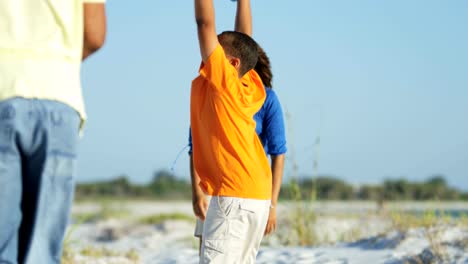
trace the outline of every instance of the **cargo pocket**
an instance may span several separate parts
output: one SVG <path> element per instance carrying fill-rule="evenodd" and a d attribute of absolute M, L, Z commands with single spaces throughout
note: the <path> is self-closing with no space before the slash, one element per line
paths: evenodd
<path fill-rule="evenodd" d="M 226 240 L 212 239 L 206 239 L 204 242 L 204 246 L 202 254 L 202 262 L 200 263 L 210 263 L 218 260 L 218 261 L 222 259 L 226 249 Z"/>
<path fill-rule="evenodd" d="M 256 213 L 257 209 L 258 211 L 258 206 L 253 205 L 248 203 L 249 202 L 243 201 L 240 205 L 239 207 L 241 211 L 243 211 L 249 213 Z"/>
<path fill-rule="evenodd" d="M 229 222 L 229 236 L 239 241 L 243 241 L 248 239 L 249 234 L 249 228 L 251 225 L 254 218 L 255 220 L 255 213 L 256 215 L 255 207 L 249 206 L 247 203 L 241 202 L 237 209 L 238 211 L 235 217 L 232 217 Z M 234 243 L 233 247 L 234 246 L 238 243 Z"/>

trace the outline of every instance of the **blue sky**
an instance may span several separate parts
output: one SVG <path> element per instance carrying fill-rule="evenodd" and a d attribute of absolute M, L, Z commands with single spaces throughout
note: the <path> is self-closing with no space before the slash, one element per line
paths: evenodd
<path fill-rule="evenodd" d="M 468 2 L 463 0 L 441 1 L 423 0 L 363 1 L 277 1 L 253 0 L 254 36 L 270 56 L 274 73 L 274 87 L 288 116 L 288 142 L 289 150 L 285 172 L 285 180 L 291 175 L 293 158 L 297 162 L 299 174 L 312 174 L 313 160 L 317 158 L 314 141 L 320 135 L 318 162 L 320 174 L 333 175 L 357 184 L 381 182 L 385 178 L 405 177 L 411 180 L 423 180 L 435 174 L 444 174 L 451 185 L 468 190 L 468 30 Z M 180 150 L 186 145 L 189 122 L 190 81 L 196 76 L 200 58 L 193 14 L 193 1 L 108 1 L 108 36 L 105 48 L 83 65 L 83 85 L 89 119 L 80 147 L 79 181 L 108 179 L 124 174 L 136 182 L 148 182 L 157 169 L 169 169 Z M 217 0 L 216 4 L 218 32 L 233 29 L 235 4 L 227 0 Z M 188 156 L 183 154 L 174 168 L 175 173 L 188 179 Z"/>

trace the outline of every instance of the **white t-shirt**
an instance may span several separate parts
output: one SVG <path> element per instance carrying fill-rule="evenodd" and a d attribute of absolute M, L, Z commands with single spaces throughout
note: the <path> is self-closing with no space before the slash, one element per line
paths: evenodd
<path fill-rule="evenodd" d="M 81 89 L 80 72 L 83 44 L 83 3 L 102 3 L 106 0 L 0 0 L 0 100 L 5 100 L 14 97 L 45 99 L 60 101 L 69 105 L 78 111 L 83 121 L 86 117 Z"/>

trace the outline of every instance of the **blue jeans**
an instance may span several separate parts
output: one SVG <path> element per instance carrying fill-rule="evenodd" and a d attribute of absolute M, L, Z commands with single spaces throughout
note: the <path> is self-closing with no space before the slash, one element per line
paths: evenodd
<path fill-rule="evenodd" d="M 8 100 L 0 101 L 0 264 L 14 264 L 18 263 L 39 264 L 47 264 L 60 263 L 64 235 L 68 222 L 73 197 L 77 147 L 80 119 L 78 113 L 68 106 L 55 101 L 16 98 Z"/>

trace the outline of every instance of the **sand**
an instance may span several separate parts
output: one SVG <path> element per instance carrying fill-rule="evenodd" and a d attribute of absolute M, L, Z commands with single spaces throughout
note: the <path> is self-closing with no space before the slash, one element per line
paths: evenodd
<path fill-rule="evenodd" d="M 311 206 L 315 213 L 315 221 L 310 222 L 315 241 L 313 246 L 300 246 L 294 231 L 291 225 L 294 207 L 290 204 L 282 204 L 279 209 L 278 231 L 273 235 L 265 238 L 257 258 L 257 263 L 273 264 L 288 263 L 349 263 L 380 263 L 384 264 L 411 263 L 468 263 L 468 228 L 455 218 L 437 225 L 426 227 L 413 227 L 406 230 L 397 230 L 388 218 L 375 213 L 376 207 L 371 203 L 324 203 Z M 66 247 L 71 253 L 72 263 L 100 264 L 152 263 L 198 263 L 198 241 L 193 236 L 194 220 L 167 220 L 154 224 L 144 224 L 137 220 L 150 215 L 177 213 L 192 215 L 190 202 L 125 202 L 112 204 L 111 208 L 106 211 L 121 211 L 125 214 L 98 219 L 81 223 L 76 221 L 69 226 L 69 236 Z M 74 216 L 101 211 L 101 205 L 89 203 L 76 204 L 73 210 Z M 438 208 L 467 211 L 468 205 L 462 203 L 450 204 L 438 204 Z M 415 203 L 400 204 L 399 208 L 427 210 L 431 206 Z"/>

